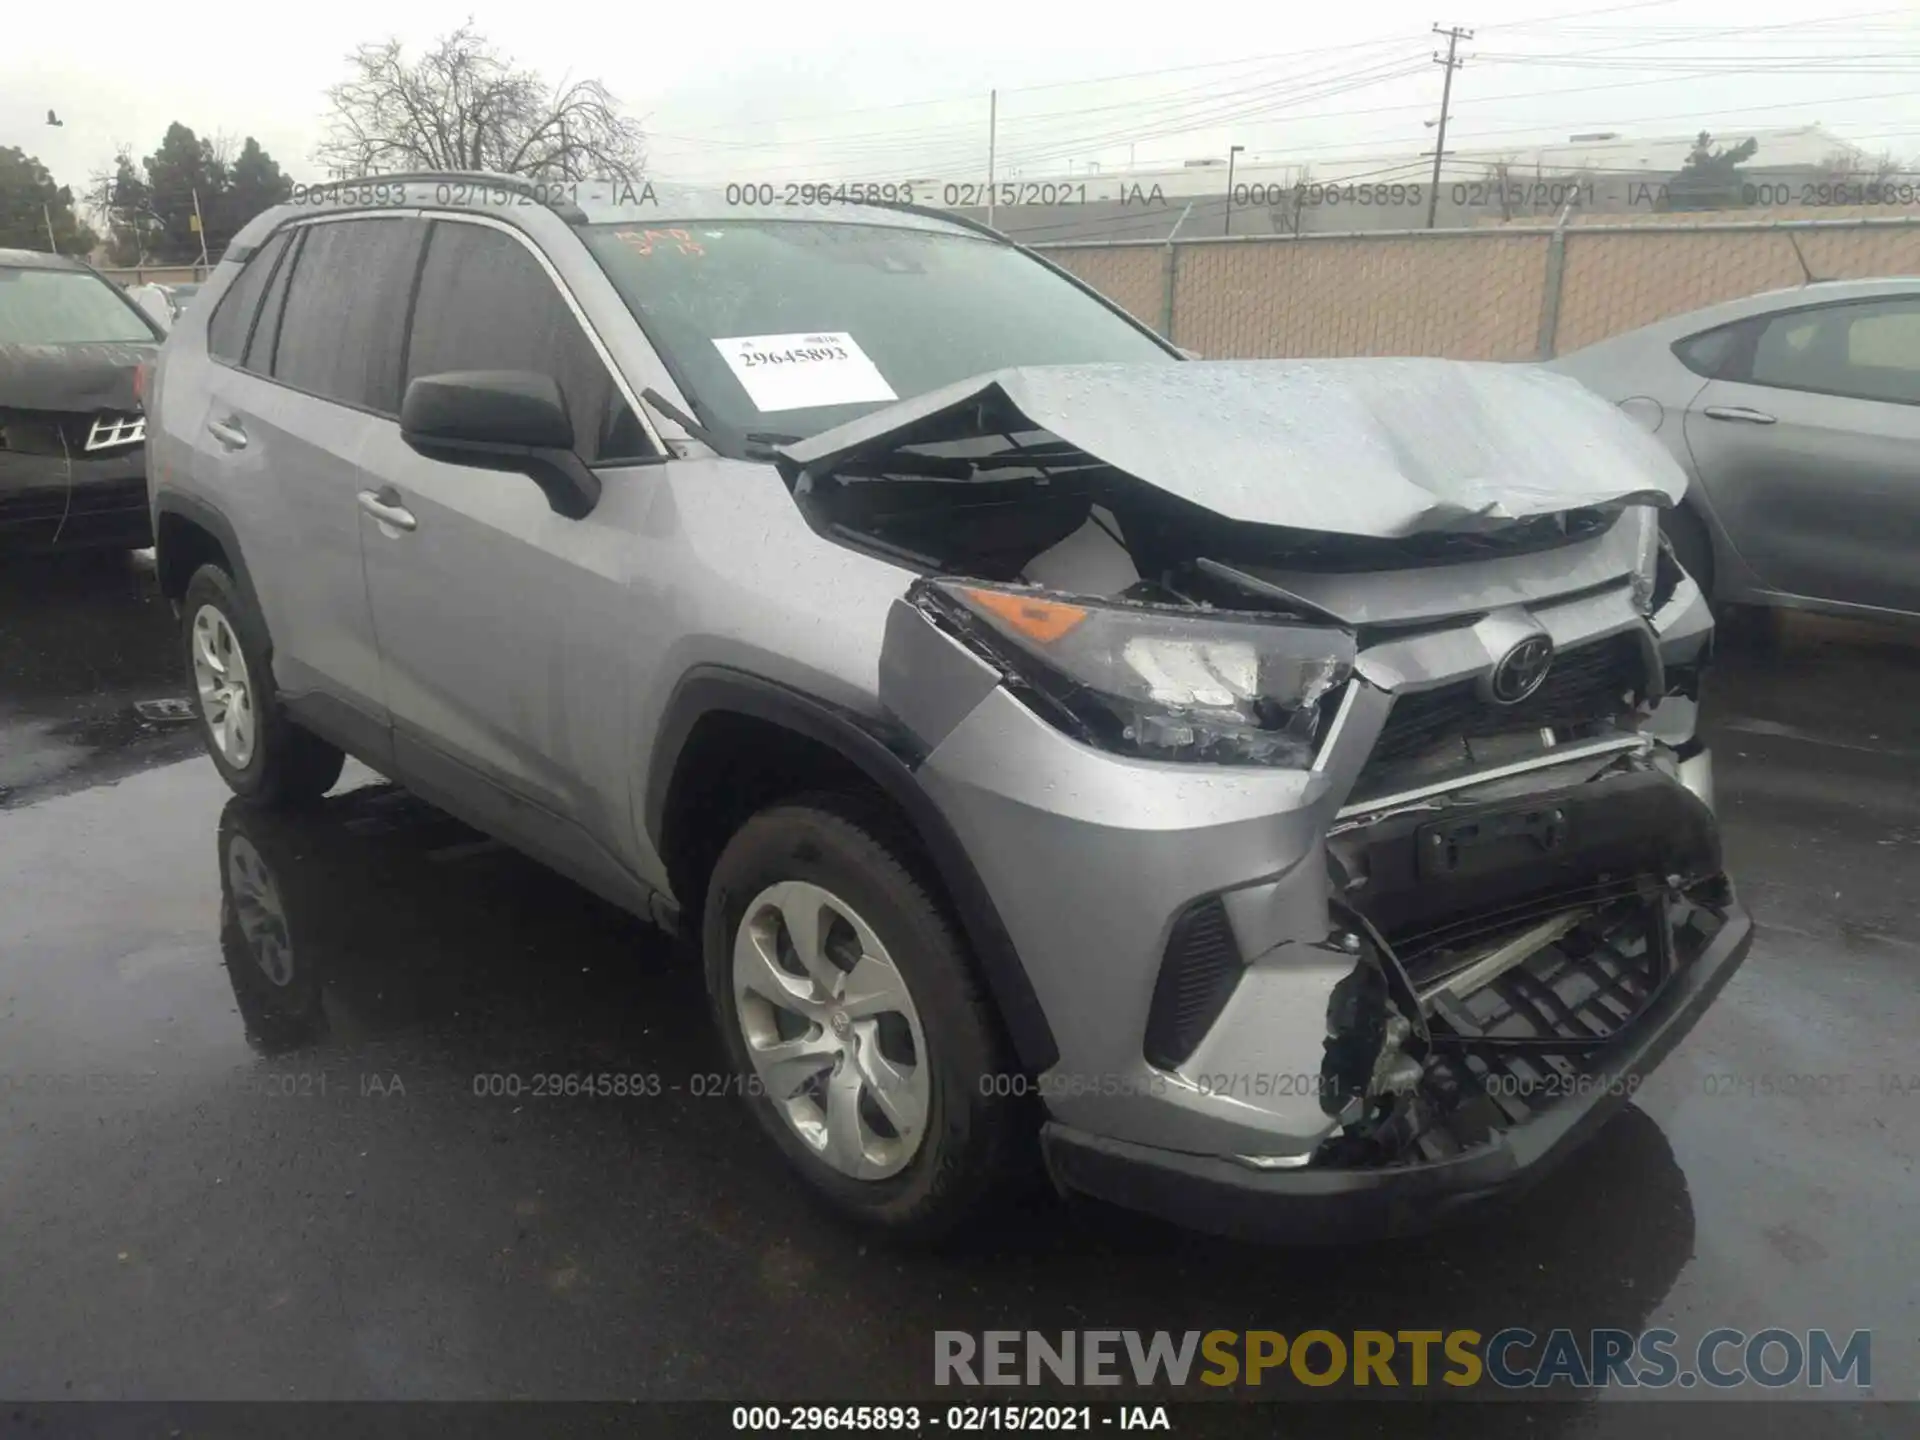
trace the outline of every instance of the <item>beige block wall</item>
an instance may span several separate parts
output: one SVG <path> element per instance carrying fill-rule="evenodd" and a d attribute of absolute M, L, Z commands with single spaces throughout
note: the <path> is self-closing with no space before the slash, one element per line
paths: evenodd
<path fill-rule="evenodd" d="M 1454 236 L 1343 241 L 1297 240 L 1185 247 L 1180 254 L 1175 294 L 1174 339 L 1210 357 L 1402 354 L 1458 356 L 1464 358 L 1517 358 L 1531 354 L 1537 330 L 1544 270 L 1545 241 L 1527 236 Z"/>
<path fill-rule="evenodd" d="M 1795 241 L 1816 278 L 1841 279 L 1920 274 L 1920 226 L 1757 232 L 1568 234 L 1556 349 L 1561 354 L 1671 315 L 1767 290 L 1802 284 L 1804 274 L 1793 248 Z"/>
<path fill-rule="evenodd" d="M 1212 358 L 1410 354 L 1505 360 L 1534 358 L 1545 296 L 1549 239 L 1545 234 L 1493 229 L 1439 235 L 1278 239 L 1178 245 L 1172 339 Z M 1794 230 L 1676 232 L 1568 228 L 1554 349 L 1560 354 L 1667 316 L 1772 288 L 1798 285 L 1804 276 L 1788 235 L 1793 235 L 1815 276 L 1834 279 L 1920 274 L 1920 226 L 1866 225 Z M 1046 254 L 1156 329 L 1162 323 L 1164 247 L 1046 246 Z M 1833 211 L 1818 211 L 1786 218 L 1835 219 Z"/>
<path fill-rule="evenodd" d="M 1160 247 L 1075 247 L 1071 249 L 1048 249 L 1043 252 L 1052 261 L 1087 283 L 1142 322 L 1158 330 L 1163 320 L 1165 251 Z"/>

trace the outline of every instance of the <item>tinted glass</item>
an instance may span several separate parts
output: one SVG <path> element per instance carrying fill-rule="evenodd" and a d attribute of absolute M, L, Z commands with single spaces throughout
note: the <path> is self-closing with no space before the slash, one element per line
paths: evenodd
<path fill-rule="evenodd" d="M 0 267 L 0 344 L 49 345 L 140 342 L 152 344 L 159 338 L 143 316 L 108 283 L 91 272 Z"/>
<path fill-rule="evenodd" d="M 1673 353 L 1688 369 L 1707 378 L 1716 378 L 1725 373 L 1738 345 L 1744 325 L 1730 325 L 1690 337 L 1674 344 Z"/>
<path fill-rule="evenodd" d="M 1838 305 L 1780 315 L 1767 322 L 1756 343 L 1750 373 L 1752 383 L 1871 400 L 1920 404 L 1920 300 L 1903 299 Z"/>
<path fill-rule="evenodd" d="M 586 227 L 586 242 L 706 419 L 737 429 L 809 435 L 885 404 L 887 391 L 902 399 L 989 370 L 1018 365 L 1107 362 L 1178 363 L 1175 357 L 1122 316 L 1028 255 L 983 237 L 854 223 L 724 220 L 659 231 L 612 225 Z M 820 384 L 795 384 L 789 377 L 801 366 L 820 374 Z M 736 342 L 748 336 L 775 342 L 753 354 Z M 777 370 L 772 384 L 754 373 L 764 356 Z M 827 403 L 790 404 L 824 395 Z"/>
<path fill-rule="evenodd" d="M 575 430 L 575 448 L 588 463 L 648 457 L 654 453 L 606 367 L 547 271 L 520 241 L 501 231 L 478 225 L 442 222 L 433 226 L 422 272 L 407 357 L 406 378 L 463 370 L 522 370 L 551 376 L 560 389 Z"/>
<path fill-rule="evenodd" d="M 268 283 L 265 297 L 242 362 L 243 368 L 264 375 L 272 373 L 281 319 L 284 313 L 285 297 L 307 231 L 301 229 L 291 232 L 287 253 Z"/>
<path fill-rule="evenodd" d="M 387 414 L 398 414 L 400 357 L 407 297 L 413 276 L 421 225 L 404 219 L 367 219 L 311 225 L 292 272 L 272 367 L 274 379 L 308 393 Z"/>
<path fill-rule="evenodd" d="M 216 307 L 209 322 L 208 349 L 215 358 L 234 364 L 239 364 L 261 298 L 279 258 L 288 245 L 289 233 L 284 231 L 271 237 L 246 263 Z M 177 307 L 183 299 L 177 289 L 172 296 Z"/>

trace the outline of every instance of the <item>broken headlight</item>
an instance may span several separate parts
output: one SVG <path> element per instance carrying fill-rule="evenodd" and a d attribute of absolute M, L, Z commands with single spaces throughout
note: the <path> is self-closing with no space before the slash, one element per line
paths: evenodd
<path fill-rule="evenodd" d="M 993 659 L 1024 699 L 1061 728 L 1105 749 L 1156 760 L 1304 767 L 1311 763 L 1331 699 L 1351 675 L 1354 641 L 1346 631 L 1171 606 L 1066 598 L 1033 590 L 944 581 L 920 583 L 916 596 L 962 638 Z"/>

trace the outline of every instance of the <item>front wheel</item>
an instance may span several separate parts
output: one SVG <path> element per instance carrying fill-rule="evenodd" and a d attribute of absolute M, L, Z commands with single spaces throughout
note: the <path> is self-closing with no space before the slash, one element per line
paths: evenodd
<path fill-rule="evenodd" d="M 325 794 L 338 779 L 344 764 L 344 753 L 297 725 L 281 708 L 268 661 L 264 624 L 228 573 L 216 564 L 201 565 L 188 583 L 182 605 L 182 636 L 187 674 L 194 691 L 202 736 L 209 754 L 230 789 L 245 800 L 264 806 L 290 806 L 310 802 Z"/>
<path fill-rule="evenodd" d="M 711 876 L 703 924 L 703 951 L 710 998 L 737 1082 L 760 1125 L 804 1179 L 845 1213 L 890 1231 L 923 1240 L 945 1235 L 982 1212 L 1009 1185 L 1026 1128 L 1016 1102 L 991 1082 L 1006 1069 L 997 1021 L 961 941 L 912 864 L 912 850 L 886 818 L 835 797 L 815 797 L 766 809 L 747 822 L 726 846 Z"/>

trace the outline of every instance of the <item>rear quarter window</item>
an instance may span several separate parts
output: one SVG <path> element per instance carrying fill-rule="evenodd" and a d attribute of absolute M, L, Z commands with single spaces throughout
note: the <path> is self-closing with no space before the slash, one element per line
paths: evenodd
<path fill-rule="evenodd" d="M 1689 370 L 1707 379 L 1722 378 L 1726 376 L 1739 349 L 1745 326 L 1744 322 L 1717 328 L 1678 341 L 1671 347 L 1675 357 Z"/>
<path fill-rule="evenodd" d="M 208 325 L 208 351 L 217 359 L 236 365 L 240 363 L 264 292 L 275 268 L 290 242 L 290 232 L 282 231 L 272 237 L 249 258 L 216 307 Z"/>

